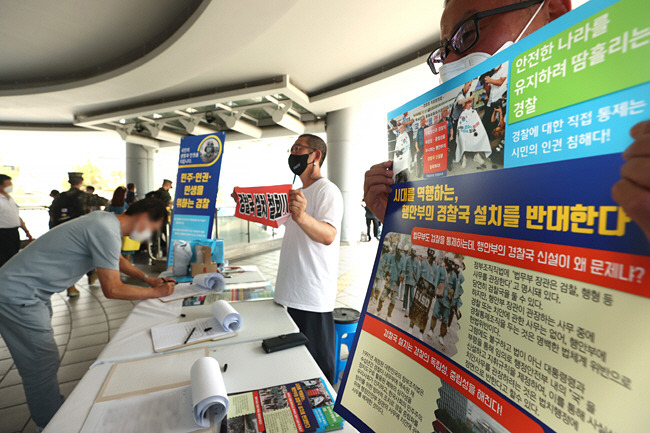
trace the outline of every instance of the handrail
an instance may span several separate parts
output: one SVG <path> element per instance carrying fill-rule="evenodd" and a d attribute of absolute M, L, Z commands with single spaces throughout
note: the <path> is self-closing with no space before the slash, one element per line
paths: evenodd
<path fill-rule="evenodd" d="M 49 206 L 45 205 L 19 205 L 19 209 L 20 211 L 27 210 L 49 210 Z"/>

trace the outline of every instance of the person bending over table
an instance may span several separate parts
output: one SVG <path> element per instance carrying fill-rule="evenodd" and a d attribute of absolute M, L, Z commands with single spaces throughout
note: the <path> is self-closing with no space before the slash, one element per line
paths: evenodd
<path fill-rule="evenodd" d="M 39 429 L 44 428 L 62 404 L 64 398 L 60 393 L 57 377 L 60 359 L 51 323 L 52 309 L 50 299 L 52 294 L 62 292 L 71 286 L 90 270 L 96 268 L 103 293 L 108 298 L 131 300 L 152 298 L 172 294 L 175 283 L 150 277 L 136 268 L 120 255 L 123 236 L 127 235 L 134 240 L 141 242 L 146 241 L 154 230 L 159 229 L 167 215 L 166 204 L 152 198 L 138 201 L 121 215 L 105 212 L 94 212 L 60 225 L 43 235 L 7 262 L 0 270 L 0 333 L 8 347 L 22 379 L 28 406 L 33 419 Z M 150 288 L 132 286 L 123 283 L 120 278 L 120 271 L 131 277 L 144 281 Z"/>
<path fill-rule="evenodd" d="M 570 10 L 571 0 L 447 0 L 441 19 L 441 47 L 430 55 L 428 63 L 434 74 L 439 74 L 441 83 L 461 74 L 472 67 L 527 35 L 537 30 Z M 612 197 L 639 226 L 650 241 L 650 121 L 643 121 L 635 125 L 630 132 L 634 141 L 623 154 L 625 162 L 621 169 L 621 179 L 612 187 Z M 389 195 L 393 181 L 392 161 L 387 161 L 371 167 L 365 174 L 364 191 L 364 201 L 376 217 L 383 223 Z M 470 37 L 466 37 L 467 27 L 471 27 L 472 15 L 478 12 L 490 12 L 477 22 L 483 32 L 473 31 Z"/>

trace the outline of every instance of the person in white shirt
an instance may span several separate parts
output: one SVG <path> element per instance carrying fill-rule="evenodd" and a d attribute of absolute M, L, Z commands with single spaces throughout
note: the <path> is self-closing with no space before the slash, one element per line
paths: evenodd
<path fill-rule="evenodd" d="M 410 164 L 412 160 L 411 140 L 403 122 L 400 126 L 400 134 L 397 138 L 393 163 L 393 168 L 396 175 L 396 182 L 405 182 L 409 180 L 410 174 Z"/>
<path fill-rule="evenodd" d="M 468 100 L 465 105 L 457 124 L 457 144 L 454 162 L 461 162 L 461 168 L 466 168 L 466 152 L 474 152 L 474 160 L 481 168 L 486 162 L 481 158 L 480 153 L 484 153 L 485 157 L 488 158 L 492 152 L 487 133 L 481 119 L 476 110 L 473 109 L 473 104 L 472 100 Z"/>
<path fill-rule="evenodd" d="M 498 103 L 501 98 L 507 91 L 508 81 L 507 82 L 508 66 L 507 62 L 496 68 L 491 76 L 485 78 L 485 82 L 491 86 L 489 97 L 488 105 L 492 106 L 497 103 Z"/>
<path fill-rule="evenodd" d="M 344 205 L 341 193 L 337 186 L 321 175 L 321 167 L 326 157 L 327 145 L 321 138 L 310 134 L 299 136 L 290 150 L 289 165 L 293 173 L 302 180 L 302 189 L 292 190 L 289 195 L 289 204 L 292 216 L 287 222 L 283 240 L 275 290 L 275 301 L 287 307 L 289 313 L 300 329 L 309 339 L 307 347 L 329 381 L 334 383 L 335 341 L 333 311 L 336 299 L 341 225 Z"/>
<path fill-rule="evenodd" d="M 33 239 L 24 222 L 19 215 L 19 210 L 16 203 L 10 195 L 13 189 L 12 178 L 4 174 L 0 174 L 0 267 L 19 251 L 20 247 L 20 242 L 19 227 L 23 230 L 30 241 Z"/>

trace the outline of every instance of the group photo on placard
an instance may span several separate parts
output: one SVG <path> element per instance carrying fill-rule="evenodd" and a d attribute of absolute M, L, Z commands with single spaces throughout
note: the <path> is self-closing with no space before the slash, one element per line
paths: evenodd
<path fill-rule="evenodd" d="M 368 308 L 369 312 L 443 352 L 451 357 L 456 353 L 457 331 L 461 328 L 463 286 L 465 279 L 463 273 L 465 269 L 464 256 L 443 251 L 412 244 L 409 235 L 388 232 L 383 243 Z"/>

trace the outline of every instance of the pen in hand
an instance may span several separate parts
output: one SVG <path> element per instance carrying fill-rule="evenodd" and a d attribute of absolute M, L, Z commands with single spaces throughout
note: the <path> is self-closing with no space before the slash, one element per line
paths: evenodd
<path fill-rule="evenodd" d="M 187 344 L 189 340 L 193 334 L 196 329 L 196 327 L 192 328 L 192 329 L 189 334 L 185 340 L 183 344 Z"/>

